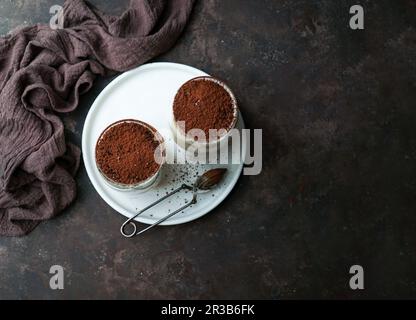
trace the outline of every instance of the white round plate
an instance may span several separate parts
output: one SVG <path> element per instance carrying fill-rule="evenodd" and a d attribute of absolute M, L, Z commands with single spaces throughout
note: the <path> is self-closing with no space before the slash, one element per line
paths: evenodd
<path fill-rule="evenodd" d="M 215 208 L 224 200 L 234 187 L 242 171 L 243 163 L 223 165 L 164 165 L 158 184 L 146 191 L 118 191 L 109 186 L 100 174 L 95 163 L 95 145 L 102 131 L 111 124 L 121 119 L 136 119 L 144 121 L 156 128 L 162 135 L 166 141 L 168 153 L 174 141 L 169 123 L 174 96 L 182 84 L 195 77 L 208 75 L 202 71 L 185 65 L 171 63 L 151 63 L 120 75 L 107 86 L 96 99 L 89 112 L 84 125 L 82 141 L 83 160 L 89 177 L 93 185 L 102 198 L 114 209 L 129 219 L 143 208 L 157 200 L 184 183 L 192 184 L 198 175 L 214 167 L 225 167 L 229 170 L 222 183 L 211 191 L 198 195 L 198 203 L 164 222 L 163 225 L 174 225 L 188 222 L 196 219 L 206 214 Z M 181 207 L 192 198 L 190 193 L 183 191 L 140 216 L 135 220 L 147 224 L 153 224 L 163 217 Z M 244 128 L 244 121 L 239 114 L 238 128 Z M 245 154 L 245 145 L 242 145 L 242 154 Z M 229 156 L 233 155 L 230 150 Z"/>

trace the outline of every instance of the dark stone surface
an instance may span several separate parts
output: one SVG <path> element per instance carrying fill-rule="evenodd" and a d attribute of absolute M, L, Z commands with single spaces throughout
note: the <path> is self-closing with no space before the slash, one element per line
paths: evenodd
<path fill-rule="evenodd" d="M 260 176 L 241 178 L 234 191 L 218 209 L 198 221 L 178 227 L 160 228 L 134 240 L 124 240 L 119 233 L 122 217 L 107 206 L 94 190 L 83 167 L 78 174 L 79 197 L 72 207 L 55 219 L 43 224 L 26 238 L 0 238 L 0 298 L 381 298 L 416 298 L 416 60 L 416 2 L 412 0 L 333 1 L 287 0 L 199 0 L 192 21 L 183 37 L 172 51 L 156 60 L 190 64 L 228 81 L 241 102 L 241 108 L 250 128 L 262 128 L 264 132 L 264 170 Z M 59 0 L 15 1 L 0 0 L 0 34 L 23 23 L 29 24 L 49 21 L 49 7 Z M 93 100 L 111 79 L 100 79 L 90 93 L 84 96 L 78 110 L 64 119 L 70 139 L 80 144 L 84 119 Z M 350 5 L 362 2 L 366 11 L 366 30 L 353 32 L 348 26 Z M 365 267 L 365 290 L 358 292 L 348 289 L 349 269 L 355 263 Z M 49 267 L 54 264 L 62 265 L 66 272 L 65 290 L 58 292 L 49 289 Z M 98 7 L 119 14 L 128 1 L 96 0 Z"/>

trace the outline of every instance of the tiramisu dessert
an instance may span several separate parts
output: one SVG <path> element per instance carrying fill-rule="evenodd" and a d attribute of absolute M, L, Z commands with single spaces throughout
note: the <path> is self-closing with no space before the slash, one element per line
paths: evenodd
<path fill-rule="evenodd" d="M 178 138 L 188 140 L 196 140 L 194 136 L 188 134 L 194 129 L 199 129 L 203 131 L 206 139 L 202 141 L 198 140 L 201 143 L 215 143 L 225 136 L 235 126 L 237 119 L 237 112 L 238 112 L 236 99 L 230 89 L 221 81 L 208 76 L 195 78 L 185 83 L 178 91 L 175 97 L 173 105 L 173 124 L 175 133 Z M 211 129 L 218 130 L 218 135 L 213 137 L 209 135 Z"/>
<path fill-rule="evenodd" d="M 101 135 L 96 144 L 96 163 L 100 172 L 111 185 L 118 188 L 127 189 L 131 188 L 136 189 L 145 188 L 152 184 L 160 171 L 164 155 L 161 146 L 163 140 L 154 128 L 143 122 L 136 120 L 123 120 L 110 125 Z"/>

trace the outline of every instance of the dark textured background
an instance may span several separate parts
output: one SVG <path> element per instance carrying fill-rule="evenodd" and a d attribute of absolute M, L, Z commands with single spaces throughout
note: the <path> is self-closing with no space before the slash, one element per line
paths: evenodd
<path fill-rule="evenodd" d="M 259 177 L 241 177 L 234 191 L 218 209 L 198 221 L 178 227 L 160 228 L 133 240 L 124 240 L 119 233 L 122 217 L 107 206 L 94 190 L 83 167 L 78 174 L 79 197 L 72 207 L 56 219 L 43 224 L 26 238 L 0 238 L 0 298 L 347 298 L 416 298 L 416 25 L 416 0 L 333 1 L 287 0 L 199 0 L 191 22 L 183 37 L 172 51 L 156 60 L 189 64 L 227 80 L 240 100 L 241 108 L 249 127 L 264 129 L 264 171 Z M 18 25 L 49 21 L 49 6 L 61 1 L 0 0 L 0 33 L 4 34 Z M 78 110 L 64 119 L 70 139 L 80 144 L 84 119 L 94 99 L 111 79 L 100 79 L 90 93 L 84 96 Z M 362 3 L 366 11 L 366 29 L 362 32 L 349 30 L 349 6 Z M 365 269 L 365 290 L 357 293 L 348 288 L 349 266 L 360 263 Z M 49 289 L 49 267 L 58 263 L 66 269 L 65 290 L 57 292 Z M 94 0 L 95 4 L 108 12 L 121 13 L 128 1 Z"/>

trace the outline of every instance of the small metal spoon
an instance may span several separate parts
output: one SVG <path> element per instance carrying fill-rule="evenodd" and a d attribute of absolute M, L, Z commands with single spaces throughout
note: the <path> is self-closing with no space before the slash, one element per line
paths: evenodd
<path fill-rule="evenodd" d="M 139 212 L 134 216 L 126 221 L 121 227 L 120 230 L 123 236 L 127 238 L 131 238 L 135 236 L 140 235 L 158 225 L 162 223 L 192 205 L 197 203 L 197 195 L 199 190 L 205 191 L 211 189 L 217 185 L 223 178 L 228 169 L 217 169 L 209 170 L 199 177 L 198 177 L 193 186 L 191 186 L 184 184 L 180 187 L 165 196 L 157 201 L 153 203 Z M 167 199 L 177 193 L 185 189 L 193 192 L 193 196 L 191 202 L 188 203 L 174 212 L 161 219 L 155 223 L 142 230 L 138 232 L 136 224 L 134 221 L 137 217 L 141 215 L 146 211 Z M 125 229 L 127 225 L 131 225 L 133 229 L 131 233 L 126 233 Z"/>

